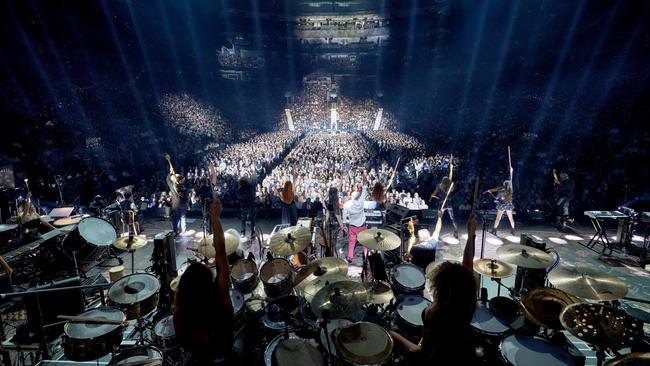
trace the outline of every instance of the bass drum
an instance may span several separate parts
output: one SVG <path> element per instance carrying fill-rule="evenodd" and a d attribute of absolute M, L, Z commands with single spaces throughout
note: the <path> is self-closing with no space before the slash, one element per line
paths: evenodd
<path fill-rule="evenodd" d="M 77 322 L 67 322 L 64 327 L 63 345 L 65 357 L 73 361 L 88 361 L 97 359 L 110 353 L 116 350 L 122 341 L 124 328 L 122 325 L 110 324 L 101 324 Z M 125 313 L 118 309 L 113 307 L 100 307 L 83 312 L 78 316 L 100 318 L 125 322 L 126 318 Z"/>
<path fill-rule="evenodd" d="M 114 226 L 109 222 L 103 219 L 95 217 L 86 217 L 79 222 L 74 230 L 71 231 L 65 238 L 63 242 L 63 251 L 67 257 L 72 260 L 75 256 L 77 261 L 88 263 L 95 261 L 107 248 L 110 248 L 117 238 L 117 232 Z"/>
<path fill-rule="evenodd" d="M 163 355 L 158 349 L 148 346 L 142 346 L 140 347 L 134 347 L 121 350 L 119 354 L 112 358 L 108 364 L 109 366 L 120 365 L 138 365 L 157 366 L 162 365 L 164 360 Z"/>

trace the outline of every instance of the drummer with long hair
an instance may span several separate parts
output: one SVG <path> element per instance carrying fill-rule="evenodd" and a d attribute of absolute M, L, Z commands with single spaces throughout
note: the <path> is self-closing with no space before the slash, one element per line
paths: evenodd
<path fill-rule="evenodd" d="M 423 311 L 422 316 L 423 324 L 421 340 L 418 344 L 414 344 L 395 331 L 390 332 L 395 342 L 397 350 L 404 353 L 411 365 L 427 365 L 431 364 L 440 365 L 474 365 L 476 360 L 476 353 L 474 345 L 467 337 L 470 332 L 470 324 L 477 306 L 477 283 L 471 268 L 471 258 L 467 264 L 444 262 L 437 266 L 429 275 L 432 304 Z M 475 218 L 468 223 L 468 245 L 473 246 L 475 223 Z"/>
<path fill-rule="evenodd" d="M 219 200 L 215 199 L 210 207 L 213 232 L 217 276 L 214 278 L 210 269 L 203 264 L 198 262 L 192 263 L 181 276 L 176 294 L 174 308 L 174 329 L 182 347 L 191 354 L 191 365 L 230 365 L 234 333 L 234 317 L 233 308 L 230 296 L 230 271 L 226 254 L 224 233 L 220 220 L 222 206 Z"/>

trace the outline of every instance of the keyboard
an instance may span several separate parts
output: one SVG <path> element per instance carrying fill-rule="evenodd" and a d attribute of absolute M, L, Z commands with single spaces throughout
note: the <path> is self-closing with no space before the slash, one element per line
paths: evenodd
<path fill-rule="evenodd" d="M 613 220 L 629 218 L 628 217 L 628 216 L 624 214 L 619 211 L 586 211 L 585 210 L 584 215 L 592 219 L 602 220 L 603 219 L 615 219 Z"/>

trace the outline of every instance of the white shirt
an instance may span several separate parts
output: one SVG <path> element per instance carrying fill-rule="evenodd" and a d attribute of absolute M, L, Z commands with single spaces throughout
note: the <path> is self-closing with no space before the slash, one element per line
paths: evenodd
<path fill-rule="evenodd" d="M 367 192 L 365 186 L 357 200 L 353 199 L 345 202 L 343 209 L 343 219 L 347 218 L 349 220 L 349 224 L 354 226 L 359 227 L 364 225 L 366 220 L 364 209 L 364 203 L 367 196 Z"/>

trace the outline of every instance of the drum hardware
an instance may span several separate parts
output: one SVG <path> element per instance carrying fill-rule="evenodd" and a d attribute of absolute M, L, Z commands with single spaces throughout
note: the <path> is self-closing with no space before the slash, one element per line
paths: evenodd
<path fill-rule="evenodd" d="M 300 226 L 292 226 L 283 229 L 275 233 L 269 240 L 269 248 L 276 256 L 289 256 L 302 251 L 310 244 L 311 238 L 311 233 L 308 228 Z"/>
<path fill-rule="evenodd" d="M 580 298 L 601 301 L 607 301 L 616 300 L 624 297 L 628 291 L 628 285 L 623 281 L 611 275 L 586 267 L 560 267 L 549 272 L 548 277 L 549 282 L 555 287 Z"/>

